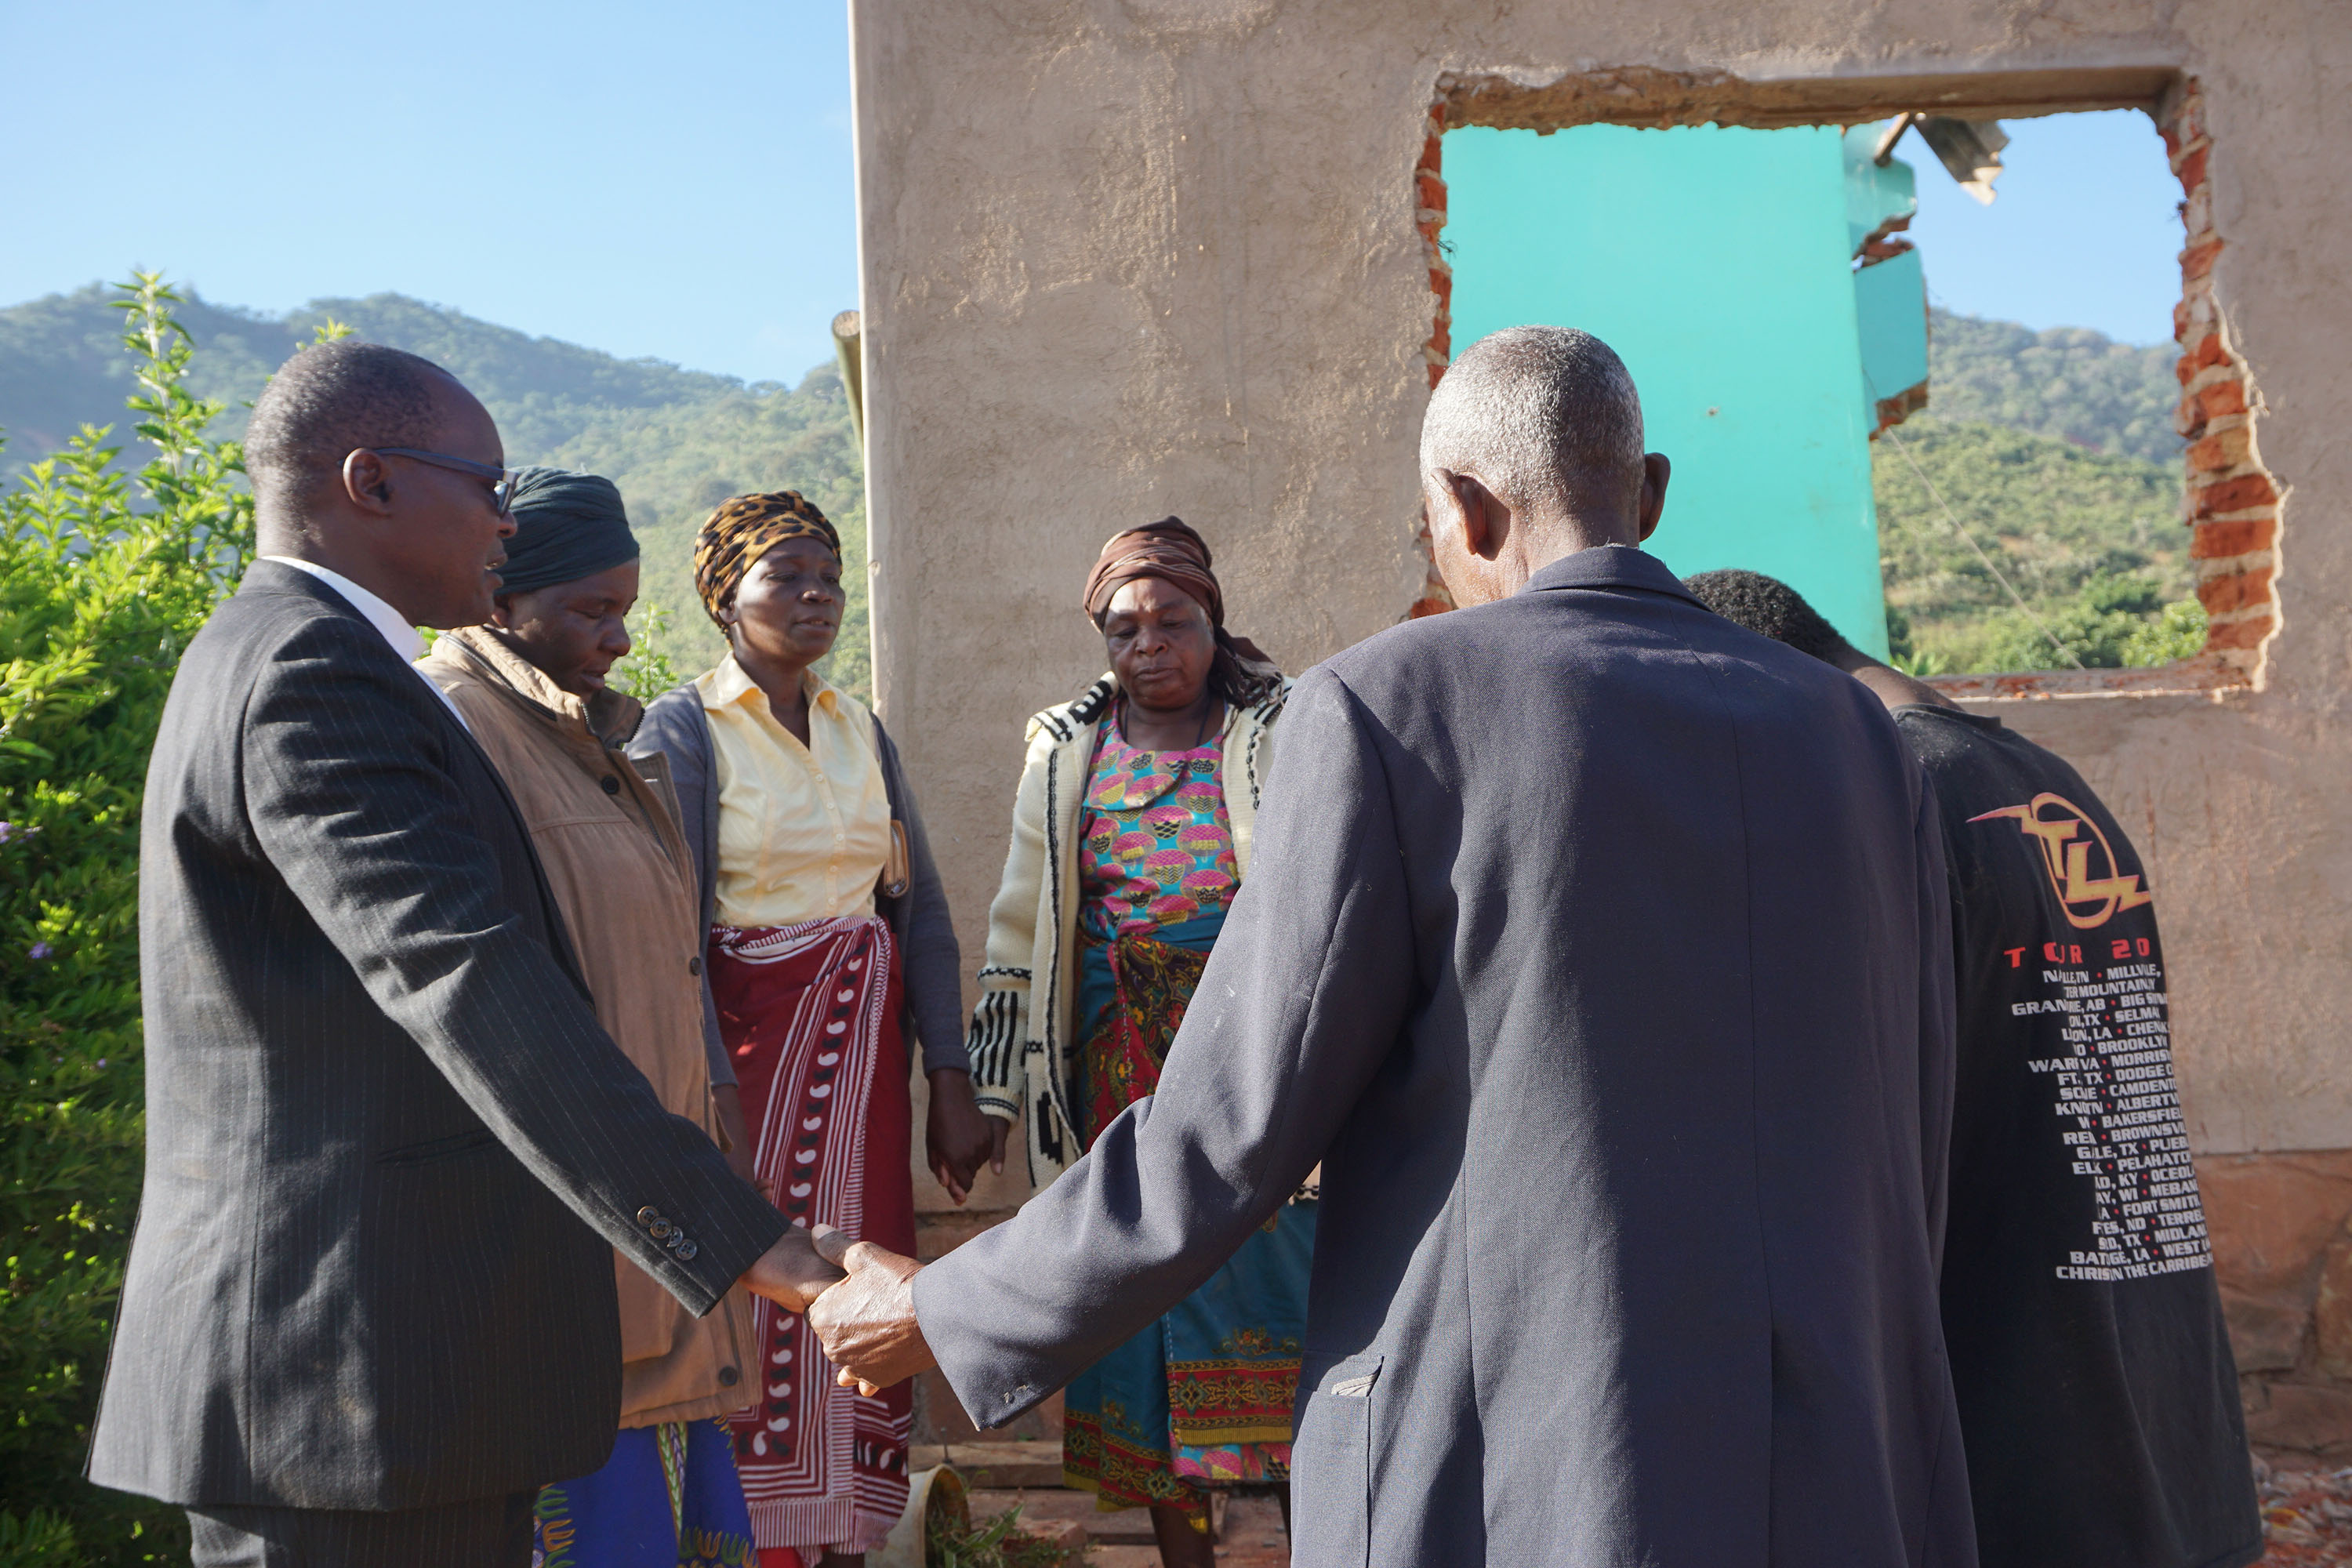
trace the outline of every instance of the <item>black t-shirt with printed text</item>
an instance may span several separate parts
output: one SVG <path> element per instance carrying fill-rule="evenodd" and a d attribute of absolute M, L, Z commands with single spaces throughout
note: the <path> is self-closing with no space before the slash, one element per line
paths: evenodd
<path fill-rule="evenodd" d="M 1945 826 L 1955 926 L 1958 1062 L 1942 1297 L 1944 1323 L 1962 1422 L 1984 1568 L 2234 1568 L 2261 1555 L 2261 1533 L 2237 1385 L 2172 1068 L 2164 962 L 2152 896 L 2138 856 L 2112 816 L 2069 764 L 1991 719 L 1919 705 L 1895 710 L 1899 728 L 1934 784 Z"/>

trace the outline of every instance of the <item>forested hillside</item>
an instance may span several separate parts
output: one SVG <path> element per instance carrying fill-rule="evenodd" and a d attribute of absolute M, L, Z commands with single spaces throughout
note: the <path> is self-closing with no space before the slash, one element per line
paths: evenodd
<path fill-rule="evenodd" d="M 1874 443 L 1874 474 L 1891 641 L 1916 668 L 1948 672 L 2065 667 L 2160 664 L 2202 646 L 2203 614 L 2195 602 L 2181 512 L 2182 443 L 2170 424 L 2179 392 L 2171 347 L 2131 347 L 2080 329 L 2044 331 L 1931 311 L 1929 407 Z M 2023 614 L 1960 531 L 1964 530 L 2032 610 Z"/>
<path fill-rule="evenodd" d="M 2180 391 L 2175 374 L 2177 351 L 2170 343 L 2145 347 L 2120 343 L 2089 330 L 2061 328 L 2038 332 L 2015 324 L 1930 310 L 1930 411 L 1940 420 L 1994 424 L 2057 438 L 2080 447 L 2174 467 L 2183 448 L 2172 423 Z"/>
<path fill-rule="evenodd" d="M 716 500 L 750 489 L 798 489 L 826 511 L 844 533 L 850 607 L 828 674 L 864 696 L 870 687 L 861 461 L 837 373 L 829 365 L 813 371 L 795 387 L 740 381 L 534 337 L 397 295 L 321 300 L 278 319 L 209 304 L 192 295 L 178 314 L 198 346 L 188 376 L 192 391 L 230 404 L 215 435 L 236 437 L 268 374 L 331 318 L 363 338 L 408 349 L 448 368 L 481 396 L 499 423 L 510 464 L 539 462 L 605 473 L 620 485 L 645 550 L 645 595 L 666 615 L 665 647 L 686 674 L 715 659 L 721 645 L 691 591 L 690 552 L 693 531 Z M 110 424 L 124 440 L 123 399 L 131 390 L 131 367 L 107 290 L 95 287 L 0 310 L 0 422 L 9 443 L 0 454 L 0 477 L 57 449 L 84 423 Z"/>
<path fill-rule="evenodd" d="M 2131 347 L 2083 330 L 2045 331 L 1932 311 L 1929 408 L 1875 444 L 1874 463 L 1885 577 L 1896 647 L 1922 668 L 1948 670 L 2036 668 L 2066 663 L 1953 528 L 1965 528 L 2073 655 L 2086 664 L 2154 663 L 2196 648 L 2201 637 L 2179 520 L 2180 443 L 2170 424 L 2178 390 L 2169 347 Z M 715 501 L 745 489 L 801 489 L 843 528 L 851 610 L 830 674 L 862 694 L 869 686 L 862 468 L 838 378 L 830 365 L 811 371 L 797 386 L 755 384 L 532 336 L 394 294 L 361 300 L 322 300 L 279 319 L 191 300 L 181 314 L 199 347 L 188 377 L 193 390 L 231 405 L 217 434 L 236 436 L 268 373 L 330 319 L 446 365 L 482 395 L 501 425 L 511 462 L 549 462 L 609 474 L 620 484 L 646 545 L 646 595 L 667 616 L 662 644 L 685 672 L 715 658 L 719 644 L 690 591 L 692 531 Z M 121 424 L 131 370 L 105 291 L 95 287 L 0 310 L 0 473 L 57 449 L 83 422 Z"/>

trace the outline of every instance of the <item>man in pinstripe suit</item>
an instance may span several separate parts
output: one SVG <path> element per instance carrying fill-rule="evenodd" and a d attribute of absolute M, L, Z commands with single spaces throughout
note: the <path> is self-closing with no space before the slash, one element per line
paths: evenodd
<path fill-rule="evenodd" d="M 142 819 L 141 942 L 149 1089 L 146 1181 L 89 1468 L 91 1479 L 188 1506 L 197 1564 L 490 1568 L 529 1563 L 530 1500 L 540 1484 L 601 1467 L 617 1426 L 619 1346 L 609 1247 L 618 1247 L 698 1314 L 739 1279 L 795 1309 L 834 1275 L 690 1121 L 666 1114 L 643 1078 L 599 1028 L 527 834 L 493 769 L 440 692 L 412 668 L 419 624 L 447 627 L 487 620 L 507 534 L 502 447 L 490 416 L 446 372 L 396 350 L 346 342 L 308 348 L 283 368 L 257 405 L 247 445 L 263 555 L 183 658 L 151 762 Z"/>

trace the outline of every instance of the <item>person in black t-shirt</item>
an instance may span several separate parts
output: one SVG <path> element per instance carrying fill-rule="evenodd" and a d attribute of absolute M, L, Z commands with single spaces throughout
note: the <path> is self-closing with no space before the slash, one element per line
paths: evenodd
<path fill-rule="evenodd" d="M 2164 963 L 2152 893 L 2137 854 L 2107 808 L 2063 759 L 1853 647 L 1792 589 L 1755 573 L 1721 570 L 1688 579 L 1693 595 L 1727 618 L 1847 671 L 1885 702 L 1935 789 L 1945 830 L 1953 911 L 1958 1058 L 1941 1300 L 1984 1568 L 2232 1568 L 2259 1559 L 2263 1547 L 2243 1418 L 2171 1063 Z"/>

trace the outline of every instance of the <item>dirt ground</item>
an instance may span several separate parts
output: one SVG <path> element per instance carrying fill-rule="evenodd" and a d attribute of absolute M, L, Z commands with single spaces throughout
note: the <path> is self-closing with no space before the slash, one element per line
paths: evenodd
<path fill-rule="evenodd" d="M 2263 1562 L 2266 1568 L 2352 1568 L 2352 1468 L 2321 1471 L 2274 1468 L 2257 1461 L 2256 1470 L 2259 1494 L 2264 1518 L 2267 1551 Z"/>
<path fill-rule="evenodd" d="M 2271 1467 L 2257 1460 L 2256 1474 L 2267 1543 L 2263 1568 L 2352 1568 L 2352 1468 L 2328 1471 Z M 1142 1513 L 1105 1514 L 1095 1510 L 1091 1495 L 1049 1488 L 973 1494 L 975 1512 L 984 1517 L 1020 1501 L 1024 1521 L 1051 1522 L 1083 1531 L 1093 1544 L 1087 1561 L 1091 1568 L 1159 1568 L 1160 1555 L 1150 1543 L 1149 1523 Z M 1224 1509 L 1216 1556 L 1221 1568 L 1287 1568 L 1289 1555 L 1279 1511 L 1271 1500 L 1244 1497 Z"/>

